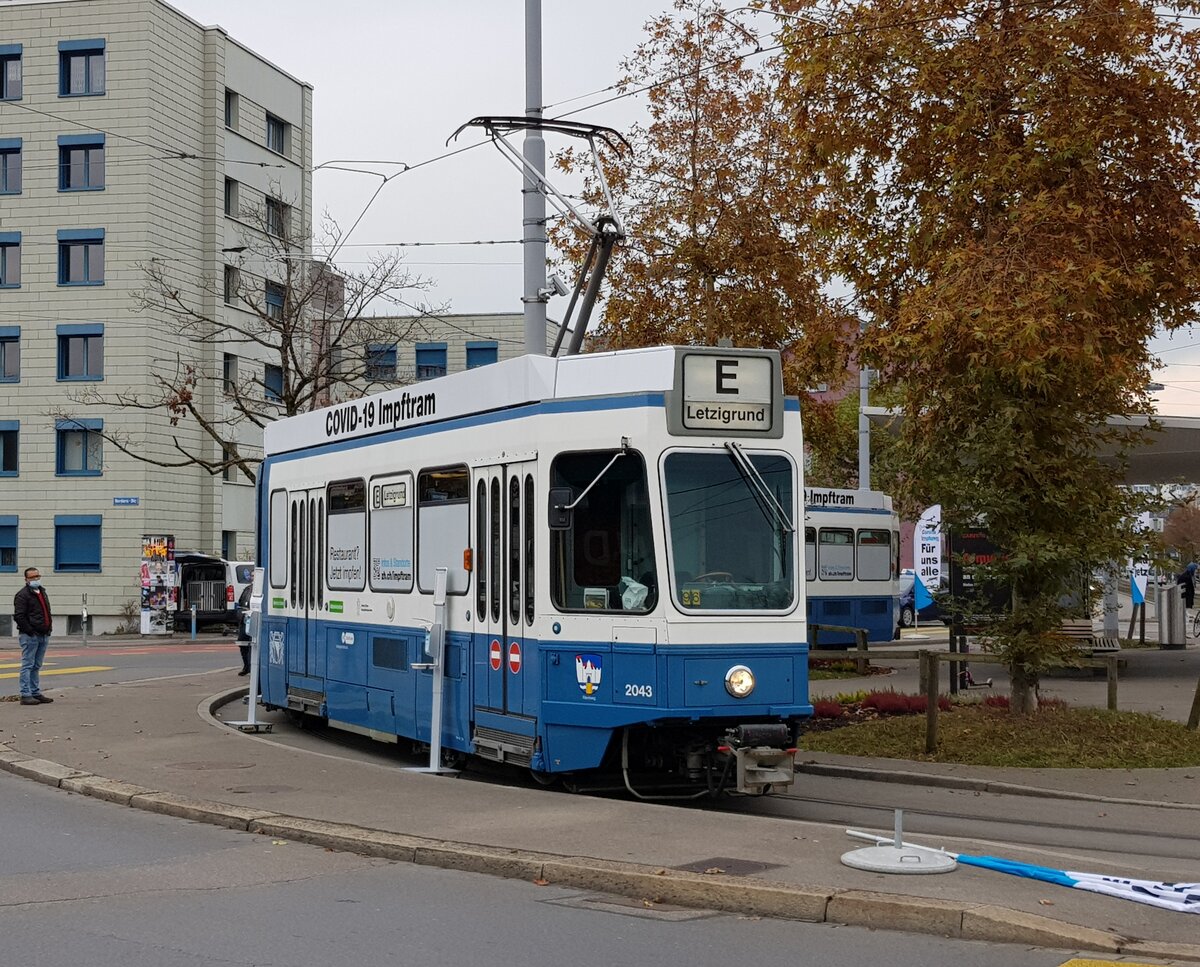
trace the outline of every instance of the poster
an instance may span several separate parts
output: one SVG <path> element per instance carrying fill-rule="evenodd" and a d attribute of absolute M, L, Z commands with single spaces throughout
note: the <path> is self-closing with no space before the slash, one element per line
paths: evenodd
<path fill-rule="evenodd" d="M 162 635 L 172 632 L 174 613 L 177 607 L 179 593 L 175 557 L 175 544 L 173 535 L 143 535 L 140 571 L 141 603 L 140 631 L 144 635 Z"/>

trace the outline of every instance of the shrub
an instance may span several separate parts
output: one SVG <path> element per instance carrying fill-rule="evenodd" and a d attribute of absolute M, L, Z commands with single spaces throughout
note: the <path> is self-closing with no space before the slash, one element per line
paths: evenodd
<path fill-rule="evenodd" d="M 813 701 L 814 717 L 825 719 L 836 719 L 844 716 L 844 709 L 841 703 L 835 700 L 825 699 Z"/>
<path fill-rule="evenodd" d="M 915 694 L 904 696 L 907 700 L 908 704 L 907 711 L 916 714 L 924 714 L 927 710 L 927 697 L 922 694 Z M 939 710 L 945 712 L 950 710 L 951 706 L 951 702 L 949 697 L 945 695 L 939 695 L 937 698 L 937 706 Z"/>
<path fill-rule="evenodd" d="M 877 691 L 868 693 L 863 702 L 864 707 L 875 709 L 884 714 L 908 713 L 909 709 L 908 697 L 891 690 Z"/>

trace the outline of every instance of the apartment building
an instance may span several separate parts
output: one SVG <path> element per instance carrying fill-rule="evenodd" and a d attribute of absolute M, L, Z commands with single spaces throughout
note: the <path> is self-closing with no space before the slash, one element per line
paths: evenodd
<path fill-rule="evenodd" d="M 393 331 L 399 338 L 392 343 L 367 344 L 365 374 L 368 392 L 376 392 L 390 385 L 420 381 L 524 355 L 524 324 L 522 313 L 484 313 L 480 314 L 434 314 L 422 316 L 377 317 L 380 330 Z M 548 322 L 546 339 L 547 352 L 553 347 L 558 328 Z"/>
<path fill-rule="evenodd" d="M 231 263 L 261 279 L 264 305 L 280 297 L 273 265 L 253 263 L 254 241 L 265 232 L 288 233 L 298 260 L 307 256 L 311 225 L 311 88 L 237 42 L 219 27 L 205 27 L 160 0 L 5 0 L 0 3 L 0 587 L 17 591 L 25 565 L 38 565 L 60 615 L 55 631 L 78 631 L 84 594 L 97 633 L 115 627 L 124 607 L 138 599 L 142 534 L 173 534 L 177 545 L 245 560 L 254 554 L 254 486 L 195 466 L 177 466 L 181 451 L 220 461 L 220 448 L 185 418 L 174 425 L 166 408 L 119 405 L 119 400 L 144 399 L 160 375 L 191 365 L 203 371 L 253 373 L 269 398 L 273 374 L 269 354 L 221 343 L 221 325 L 247 309 L 224 299 Z M 209 321 L 213 339 L 181 341 L 176 318 L 146 298 L 155 272 L 171 296 Z M 225 403 L 218 380 L 196 385 L 198 410 L 219 417 Z M 16 633 L 0 610 L 0 634 Z M 151 464 L 125 454 L 122 447 L 157 460 Z"/>

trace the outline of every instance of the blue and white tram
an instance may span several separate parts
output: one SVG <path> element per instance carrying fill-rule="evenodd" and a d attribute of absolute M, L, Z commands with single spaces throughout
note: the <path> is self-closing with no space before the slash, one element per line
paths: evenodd
<path fill-rule="evenodd" d="M 803 505 L 801 425 L 798 400 L 784 398 L 777 352 L 666 347 L 559 358 L 528 356 L 394 390 L 277 422 L 267 427 L 260 487 L 260 545 L 266 571 L 260 673 L 264 704 L 326 719 L 329 724 L 380 738 L 430 743 L 432 677 L 426 652 L 437 568 L 446 568 L 443 749 L 526 766 L 538 777 L 614 770 L 636 795 L 677 784 L 758 792 L 791 784 L 796 721 L 809 715 L 804 581 L 797 567 Z"/>
<path fill-rule="evenodd" d="M 805 575 L 807 586 L 807 617 L 810 624 L 866 628 L 869 642 L 892 642 L 899 624 L 900 533 L 898 516 L 893 509 L 891 497 L 879 491 L 811 488 L 805 489 Z M 817 636 L 818 647 L 852 645 L 855 640 L 853 634 L 820 630 Z"/>

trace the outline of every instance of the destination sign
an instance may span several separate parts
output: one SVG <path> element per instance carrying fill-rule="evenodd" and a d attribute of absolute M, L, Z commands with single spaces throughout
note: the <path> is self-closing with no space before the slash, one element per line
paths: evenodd
<path fill-rule="evenodd" d="M 765 356 L 725 356 L 713 354 L 688 354 L 683 361 L 683 403 L 682 424 L 686 429 L 768 432 L 773 428 L 773 359 Z"/>

